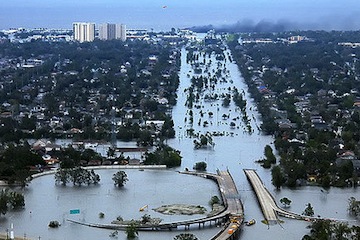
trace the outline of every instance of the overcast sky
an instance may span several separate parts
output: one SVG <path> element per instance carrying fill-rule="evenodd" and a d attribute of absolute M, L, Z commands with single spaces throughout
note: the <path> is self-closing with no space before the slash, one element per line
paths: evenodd
<path fill-rule="evenodd" d="M 217 25 L 232 24 L 236 22 L 249 21 L 258 22 L 264 20 L 274 22 L 283 21 L 292 22 L 294 26 L 308 28 L 346 30 L 360 30 L 360 0 L 231 0 L 220 0 L 216 1 L 202 0 L 0 0 L 0 29 L 6 29 L 12 27 L 53 27 L 70 28 L 73 21 L 88 21 L 97 23 L 110 22 L 124 23 L 130 27 L 141 28 L 168 29 L 172 27 L 187 27 L 210 24 Z"/>

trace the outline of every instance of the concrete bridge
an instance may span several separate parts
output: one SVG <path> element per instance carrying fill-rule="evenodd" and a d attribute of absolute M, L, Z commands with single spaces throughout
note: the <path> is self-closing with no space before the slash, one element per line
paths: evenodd
<path fill-rule="evenodd" d="M 270 224 L 274 224 L 279 222 L 278 214 L 285 217 L 302 220 L 313 219 L 310 217 L 301 215 L 287 211 L 277 206 L 276 201 L 270 193 L 265 187 L 255 170 L 251 169 L 243 169 L 254 190 L 266 221 Z"/>
<path fill-rule="evenodd" d="M 185 229 L 189 229 L 191 225 L 198 225 L 198 227 L 205 226 L 205 224 L 212 226 L 212 223 L 216 223 L 213 225 L 221 225 L 224 227 L 210 240 L 228 240 L 237 239 L 241 230 L 241 226 L 243 222 L 243 207 L 235 184 L 229 172 L 227 171 L 218 171 L 217 174 L 201 173 L 188 171 L 180 173 L 194 175 L 214 180 L 217 182 L 225 208 L 225 210 L 215 215 L 197 219 L 166 223 L 162 223 L 154 225 L 148 224 L 142 224 L 136 227 L 138 231 L 151 231 L 170 230 L 175 229 L 181 226 Z M 116 230 L 125 230 L 128 225 L 114 224 L 105 224 L 87 223 L 68 219 L 68 221 L 86 226 Z"/>

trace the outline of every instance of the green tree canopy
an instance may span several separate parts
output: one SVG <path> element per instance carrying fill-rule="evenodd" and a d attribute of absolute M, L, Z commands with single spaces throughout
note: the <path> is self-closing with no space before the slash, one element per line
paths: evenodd
<path fill-rule="evenodd" d="M 115 185 L 121 187 L 125 185 L 125 184 L 128 180 L 127 175 L 125 171 L 118 171 L 117 173 L 113 174 L 113 176 L 112 180 L 113 180 Z"/>
<path fill-rule="evenodd" d="M 161 165 L 165 165 L 168 167 L 173 167 L 180 166 L 181 164 L 181 159 L 180 152 L 174 149 L 167 145 L 161 144 L 155 151 L 155 152 L 150 153 L 146 153 L 145 158 L 144 164 L 149 165 L 155 165 L 153 164 Z"/>
<path fill-rule="evenodd" d="M 194 234 L 188 233 L 182 233 L 180 234 L 175 236 L 174 239 L 175 240 L 198 240 L 198 239 Z"/>
<path fill-rule="evenodd" d="M 286 197 L 284 197 L 280 199 L 280 202 L 286 207 L 290 205 L 292 201 Z"/>
<path fill-rule="evenodd" d="M 284 178 L 282 170 L 280 166 L 274 166 L 271 171 L 272 177 L 272 183 L 277 189 L 281 189 L 280 188 L 284 182 Z"/>
<path fill-rule="evenodd" d="M 18 146 L 11 145 L 2 152 L 0 156 L 0 179 L 4 179 L 9 181 L 11 183 L 17 182 L 24 186 L 25 186 L 31 174 L 30 171 L 30 166 L 45 165 L 45 163 L 41 156 L 31 151 L 30 146 L 28 145 Z"/>
<path fill-rule="evenodd" d="M 13 191 L 12 191 L 7 188 L 0 190 L 0 217 L 2 213 L 2 215 L 5 215 L 7 213 L 9 209 L 16 209 L 21 208 L 25 206 L 24 196 L 20 193 Z"/>
<path fill-rule="evenodd" d="M 199 162 L 195 163 L 195 164 L 193 168 L 195 170 L 202 171 L 206 171 L 207 165 L 207 163 L 205 162 Z"/>
<path fill-rule="evenodd" d="M 308 216 L 312 216 L 310 217 L 314 216 L 314 212 L 313 208 L 309 202 L 306 206 L 305 210 L 303 211 L 303 215 Z"/>

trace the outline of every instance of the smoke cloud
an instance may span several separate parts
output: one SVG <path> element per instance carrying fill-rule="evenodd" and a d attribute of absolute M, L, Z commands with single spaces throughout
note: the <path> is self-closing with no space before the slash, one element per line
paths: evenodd
<path fill-rule="evenodd" d="M 331 17 L 326 17 L 321 20 L 323 21 L 313 22 L 303 22 L 301 23 L 284 19 L 276 21 L 264 20 L 257 22 L 247 19 L 242 20 L 237 22 L 233 24 L 221 25 L 218 26 L 214 25 L 194 26 L 188 29 L 197 32 L 206 32 L 212 29 L 214 29 L 219 32 L 278 32 L 300 30 L 327 30 L 325 31 L 334 30 L 353 30 L 360 29 L 359 22 L 351 17 L 343 18 L 337 18 L 337 21 L 332 21 Z"/>

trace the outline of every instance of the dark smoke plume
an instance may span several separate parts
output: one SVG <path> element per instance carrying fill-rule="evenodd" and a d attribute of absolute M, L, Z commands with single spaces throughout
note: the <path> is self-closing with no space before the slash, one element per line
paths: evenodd
<path fill-rule="evenodd" d="M 199 26 L 195 26 L 188 29 L 197 32 L 206 32 L 212 29 L 214 29 L 219 32 L 281 32 L 291 30 L 299 30 L 299 26 L 296 23 L 284 20 L 280 20 L 276 22 L 273 22 L 265 20 L 261 20 L 260 22 L 256 23 L 250 20 L 244 20 L 236 22 L 235 24 L 224 25 L 218 26 L 211 25 Z"/>
<path fill-rule="evenodd" d="M 233 24 L 222 25 L 218 26 L 214 25 L 199 26 L 195 26 L 188 29 L 198 32 L 206 32 L 212 29 L 214 29 L 219 32 L 281 32 L 285 31 L 308 30 L 323 30 L 327 31 L 336 30 L 344 31 L 355 30 L 360 30 L 360 14 L 358 15 L 336 16 L 327 16 L 323 17 L 317 21 L 312 21 L 298 22 L 290 21 L 285 19 L 276 21 L 262 20 L 256 23 L 254 21 L 245 19 L 237 22 Z"/>

